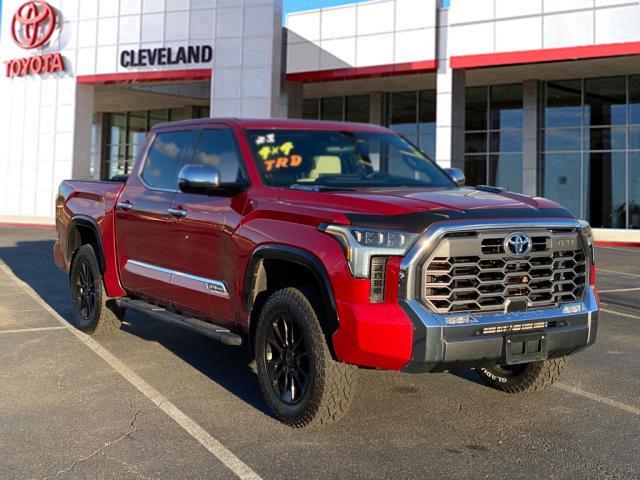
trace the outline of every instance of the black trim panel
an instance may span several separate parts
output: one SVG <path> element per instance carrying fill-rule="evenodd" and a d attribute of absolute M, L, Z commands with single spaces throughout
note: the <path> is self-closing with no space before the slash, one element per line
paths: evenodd
<path fill-rule="evenodd" d="M 314 255 L 304 250 L 298 248 L 280 245 L 264 245 L 257 248 L 252 255 L 247 268 L 245 276 L 244 293 L 244 302 L 245 308 L 248 313 L 251 311 L 253 300 L 252 295 L 257 269 L 260 261 L 266 259 L 272 259 L 292 262 L 307 268 L 324 288 L 320 291 L 329 329 L 328 335 L 332 335 L 338 329 L 338 319 L 336 303 L 329 277 L 321 261 Z"/>
<path fill-rule="evenodd" d="M 72 252 L 70 251 L 71 235 L 75 230 L 78 225 L 91 229 L 94 233 L 99 251 L 95 252 L 97 257 L 100 270 L 100 273 L 104 275 L 106 268 L 103 251 L 102 239 L 100 234 L 100 230 L 96 221 L 90 217 L 82 215 L 78 215 L 73 217 L 69 224 L 67 232 L 67 250 L 66 254 L 70 262 Z"/>

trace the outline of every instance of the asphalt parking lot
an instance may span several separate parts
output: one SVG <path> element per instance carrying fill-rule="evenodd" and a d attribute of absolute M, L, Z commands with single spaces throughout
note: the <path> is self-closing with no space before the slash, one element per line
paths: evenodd
<path fill-rule="evenodd" d="M 598 277 L 602 306 L 597 343 L 591 348 L 572 357 L 561 384 L 542 393 L 528 396 L 509 396 L 480 385 L 473 373 L 416 375 L 360 370 L 357 399 L 346 419 L 328 429 L 296 431 L 283 426 L 270 416 L 258 388 L 248 352 L 129 313 L 119 333 L 91 340 L 67 327 L 71 314 L 67 277 L 52 264 L 53 230 L 0 229 L 0 479 L 42 479 L 259 478 L 268 479 L 319 478 L 460 479 L 493 478 L 640 479 L 640 250 L 603 248 L 597 249 Z"/>

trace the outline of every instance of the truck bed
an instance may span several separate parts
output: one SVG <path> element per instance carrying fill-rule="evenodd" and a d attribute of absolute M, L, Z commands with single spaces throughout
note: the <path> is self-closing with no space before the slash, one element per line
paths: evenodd
<path fill-rule="evenodd" d="M 56 224 L 58 232 L 58 240 L 54 247 L 54 255 L 57 266 L 65 271 L 69 270 L 71 258 L 69 258 L 69 242 L 75 241 L 69 230 L 70 221 L 73 217 L 74 222 L 81 222 L 98 229 L 104 252 L 109 251 L 113 252 L 115 247 L 113 243 L 114 235 L 114 208 L 120 193 L 126 183 L 118 181 L 94 181 L 66 180 L 61 183 L 56 201 Z M 110 275 L 117 272 L 109 272 Z"/>

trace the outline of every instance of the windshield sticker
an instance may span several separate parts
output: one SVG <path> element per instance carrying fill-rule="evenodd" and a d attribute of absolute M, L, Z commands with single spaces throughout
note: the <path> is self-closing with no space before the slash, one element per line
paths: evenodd
<path fill-rule="evenodd" d="M 258 153 L 265 161 L 273 157 L 280 156 L 280 155 L 289 156 L 291 152 L 295 147 L 292 142 L 288 141 L 279 146 L 265 146 L 260 149 Z"/>
<path fill-rule="evenodd" d="M 255 142 L 258 146 L 266 144 L 271 144 L 275 143 L 275 133 L 271 133 L 266 135 L 261 135 L 256 138 Z"/>
<path fill-rule="evenodd" d="M 273 159 L 265 160 L 265 167 L 267 172 L 277 169 L 293 168 L 298 167 L 302 164 L 302 157 L 298 155 L 293 155 L 290 157 L 280 157 Z"/>

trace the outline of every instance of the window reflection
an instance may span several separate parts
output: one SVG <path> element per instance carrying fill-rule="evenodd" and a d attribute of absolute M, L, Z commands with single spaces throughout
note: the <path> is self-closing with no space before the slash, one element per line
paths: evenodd
<path fill-rule="evenodd" d="M 523 141 L 522 84 L 515 85 L 503 85 L 488 87 L 472 87 L 466 89 L 465 118 L 466 131 L 465 152 L 465 170 L 468 185 L 485 184 L 499 186 L 515 192 L 522 192 L 522 161 Z"/>
<path fill-rule="evenodd" d="M 209 116 L 209 106 L 189 106 L 180 108 L 147 110 L 139 111 L 99 114 L 104 115 L 102 133 L 102 147 L 101 151 L 102 165 L 100 169 L 100 175 L 103 180 L 108 180 L 117 175 L 125 175 L 129 174 L 134 161 L 142 147 L 149 131 L 155 125 L 170 121 L 177 121 L 192 118 L 205 118 Z"/>
<path fill-rule="evenodd" d="M 588 219 L 594 227 L 609 228 L 638 228 L 638 192 L 640 171 L 634 167 L 634 161 L 640 153 L 632 151 L 640 148 L 640 127 L 632 124 L 640 124 L 640 77 L 627 77 L 622 76 L 555 82 L 547 82 L 544 87 L 543 171 L 542 175 L 543 195 L 564 205 L 576 215 Z"/>

